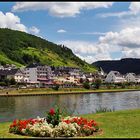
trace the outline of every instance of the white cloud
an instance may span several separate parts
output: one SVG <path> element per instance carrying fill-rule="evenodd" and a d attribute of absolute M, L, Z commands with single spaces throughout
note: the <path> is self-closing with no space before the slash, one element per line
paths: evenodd
<path fill-rule="evenodd" d="M 139 13 L 140 13 L 140 2 L 131 2 L 130 7 L 129 5 L 129 10 L 132 11 L 133 14 L 135 15 Z"/>
<path fill-rule="evenodd" d="M 68 47 L 73 50 L 74 53 L 79 54 L 85 55 L 86 54 L 91 54 L 97 52 L 98 50 L 95 45 L 96 44 L 94 44 L 90 42 L 80 41 L 75 41 L 68 40 L 64 41 L 58 42 L 59 44 L 63 44 L 67 46 Z"/>
<path fill-rule="evenodd" d="M 106 35 L 99 38 L 99 42 L 103 43 L 107 43 L 112 45 L 116 45 L 124 47 L 132 48 L 136 48 L 140 47 L 140 42 L 139 38 L 140 34 L 140 27 L 137 27 L 133 28 L 126 28 L 122 30 L 119 32 L 108 32 Z"/>
<path fill-rule="evenodd" d="M 93 55 L 83 56 L 79 54 L 76 54 L 77 56 L 83 60 L 84 60 L 90 64 L 92 64 L 94 62 L 104 60 L 112 60 L 112 59 L 109 53 L 105 54 L 107 53 L 102 53 L 104 54 L 97 54 Z"/>
<path fill-rule="evenodd" d="M 123 54 L 122 57 L 129 57 L 140 58 L 140 38 L 139 40 L 140 32 L 140 27 L 134 27 L 132 28 L 125 28 L 123 29 L 119 32 L 108 32 L 104 35 L 99 37 L 98 41 L 96 42 L 78 41 L 74 41 L 68 40 L 59 42 L 59 44 L 63 44 L 71 49 L 72 49 L 73 52 L 82 59 L 88 62 L 89 63 L 91 63 L 98 60 L 103 60 L 112 59 L 111 57 L 111 53 L 117 53 L 121 52 Z M 118 57 L 117 55 L 116 57 Z"/>
<path fill-rule="evenodd" d="M 38 34 L 39 33 L 39 29 L 38 29 L 34 26 L 33 26 L 30 28 L 27 27 L 23 24 L 21 22 L 19 17 L 10 12 L 8 12 L 4 14 L 4 13 L 0 11 L 0 28 L 7 28 L 15 30 L 17 30 L 25 32 L 34 34 Z"/>
<path fill-rule="evenodd" d="M 130 11 L 125 11 L 121 12 L 109 13 L 98 14 L 98 16 L 103 18 L 112 17 L 121 17 L 131 15 L 132 15 L 134 14 Z"/>
<path fill-rule="evenodd" d="M 107 8 L 112 6 L 113 4 L 113 2 L 18 2 L 13 6 L 12 11 L 22 11 L 35 10 L 33 11 L 38 10 L 46 10 L 52 15 L 58 17 L 74 17 L 78 14 L 80 14 L 80 11 L 83 10 L 88 10 L 98 8 Z"/>
<path fill-rule="evenodd" d="M 139 25 L 140 21 L 140 16 L 138 16 L 136 17 L 122 18 L 119 22 L 118 26 L 119 26 L 120 29 L 128 28 L 139 27 L 140 27 L 140 23 Z"/>
<path fill-rule="evenodd" d="M 67 31 L 63 29 L 60 29 L 56 32 L 61 33 L 65 33 Z"/>
<path fill-rule="evenodd" d="M 32 28 L 29 28 L 30 33 L 37 34 L 41 31 L 40 30 L 34 26 L 30 27 Z"/>
<path fill-rule="evenodd" d="M 72 50 L 74 53 L 75 54 L 83 60 L 84 60 L 89 63 L 91 63 L 98 60 L 104 60 L 111 59 L 109 52 L 115 51 L 113 50 L 115 49 L 110 49 L 108 45 L 109 44 L 99 44 L 92 42 L 82 41 L 78 41 L 64 40 L 66 41 L 61 41 L 57 43 L 59 44 L 63 44 L 69 48 L 72 49 Z"/>
<path fill-rule="evenodd" d="M 104 18 L 109 17 L 119 17 L 130 16 L 134 16 L 140 14 L 140 2 L 131 2 L 128 9 L 130 10 L 126 11 L 112 13 L 107 13 L 99 14 L 99 16 Z"/>
<path fill-rule="evenodd" d="M 83 32 L 85 33 L 80 33 L 78 34 L 89 35 L 105 35 L 107 33 L 101 32 Z"/>
<path fill-rule="evenodd" d="M 4 14 L 4 13 L 0 11 L 0 28 L 10 28 L 11 29 L 18 30 L 22 31 L 27 32 L 27 27 L 24 25 L 20 23 L 20 18 L 19 17 L 14 15 L 13 13 L 9 12 L 8 12 Z"/>
<path fill-rule="evenodd" d="M 122 57 L 127 57 L 140 58 L 140 42 L 139 38 L 140 34 L 140 27 L 134 27 L 130 28 L 131 27 L 123 29 L 119 32 L 108 32 L 106 35 L 99 38 L 99 43 L 108 44 L 108 46 L 113 46 L 115 47 L 116 45 L 116 48 L 120 49 L 123 55 Z"/>
<path fill-rule="evenodd" d="M 140 53 L 139 55 L 140 49 L 140 48 L 133 49 L 127 48 L 123 48 L 122 50 L 123 58 L 140 58 Z"/>

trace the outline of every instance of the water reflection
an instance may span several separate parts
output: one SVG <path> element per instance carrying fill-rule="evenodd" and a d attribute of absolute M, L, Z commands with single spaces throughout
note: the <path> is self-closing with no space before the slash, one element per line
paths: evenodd
<path fill-rule="evenodd" d="M 66 108 L 75 114 L 82 114 L 93 113 L 100 108 L 105 108 L 115 110 L 120 110 L 129 109 L 140 108 L 140 91 L 136 91 L 132 92 L 125 92 L 107 93 L 103 93 L 85 94 L 81 94 L 61 95 L 57 95 L 37 96 L 33 96 L 13 97 L 0 97 L 0 122 L 5 121 L 10 121 L 17 118 L 22 118 L 20 119 L 27 118 L 31 118 L 39 116 L 44 117 L 49 109 L 55 105 L 58 105 L 63 108 L 64 107 Z"/>

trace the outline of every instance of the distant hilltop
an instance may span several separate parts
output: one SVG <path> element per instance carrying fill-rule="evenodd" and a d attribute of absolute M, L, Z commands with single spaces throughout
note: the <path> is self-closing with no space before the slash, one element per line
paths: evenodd
<path fill-rule="evenodd" d="M 140 59 L 136 58 L 124 58 L 120 60 L 109 60 L 97 61 L 91 64 L 93 65 L 100 68 L 101 67 L 105 73 L 108 73 L 113 70 L 114 71 L 118 71 L 122 74 L 124 74 L 132 72 L 136 74 L 140 74 Z"/>

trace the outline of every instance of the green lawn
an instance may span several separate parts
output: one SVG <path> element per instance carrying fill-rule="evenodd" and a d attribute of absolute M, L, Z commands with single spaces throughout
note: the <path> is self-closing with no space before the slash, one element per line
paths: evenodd
<path fill-rule="evenodd" d="M 101 129 L 102 127 L 103 131 L 103 135 L 99 136 L 96 137 L 99 138 L 140 138 L 140 109 L 135 109 L 137 110 L 133 110 L 117 111 L 113 112 L 99 113 L 95 114 L 81 115 L 84 117 L 90 119 L 94 118 L 96 122 L 97 121 Z"/>
<path fill-rule="evenodd" d="M 131 110 L 119 111 L 111 112 L 99 113 L 93 114 L 79 115 L 81 116 L 89 119 L 93 119 L 98 123 L 100 128 L 103 130 L 103 134 L 101 135 L 95 136 L 93 137 L 92 135 L 92 138 L 140 138 L 140 109 L 134 109 L 136 110 Z M 15 134 L 8 133 L 9 125 L 12 123 L 8 122 L 5 122 L 7 123 L 1 123 L 0 126 L 0 138 L 30 138 L 26 136 L 15 135 Z M 88 136 L 87 138 L 89 138 Z"/>
<path fill-rule="evenodd" d="M 30 137 L 18 135 L 7 132 L 9 131 L 9 127 L 11 123 L 12 122 L 7 122 L 5 123 L 0 123 L 0 138 L 28 138 Z"/>

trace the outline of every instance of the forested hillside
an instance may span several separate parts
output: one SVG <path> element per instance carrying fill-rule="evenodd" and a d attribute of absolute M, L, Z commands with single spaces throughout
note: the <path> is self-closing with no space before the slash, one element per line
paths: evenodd
<path fill-rule="evenodd" d="M 92 72 L 96 70 L 96 68 L 82 60 L 74 54 L 73 53 L 70 49 L 63 45 L 58 45 L 36 36 L 25 33 L 26 32 L 17 31 L 9 29 L 2 29 L 1 27 L 0 32 L 0 63 L 3 64 L 9 63 L 10 64 L 14 64 L 20 67 L 21 66 L 25 66 L 33 62 L 38 62 L 42 64 L 45 64 L 55 66 L 64 66 L 79 67 L 85 71 L 89 71 Z"/>

